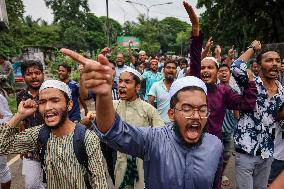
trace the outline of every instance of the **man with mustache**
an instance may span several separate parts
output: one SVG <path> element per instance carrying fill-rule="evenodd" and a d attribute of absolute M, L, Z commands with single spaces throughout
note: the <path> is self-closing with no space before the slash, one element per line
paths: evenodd
<path fill-rule="evenodd" d="M 0 154 L 5 154 L 24 153 L 34 149 L 42 150 L 42 146 L 40 142 L 40 134 L 42 134 L 42 130 L 47 130 L 50 132 L 45 151 L 43 169 L 45 170 L 47 181 L 47 189 L 54 189 L 65 188 L 72 189 L 77 188 L 84 189 L 95 188 L 106 189 L 107 187 L 103 166 L 98 137 L 91 130 L 85 130 L 84 143 L 87 159 L 84 159 L 88 166 L 86 167 L 80 164 L 74 151 L 74 136 L 77 129 L 84 126 L 76 124 L 69 119 L 68 113 L 72 108 L 73 105 L 70 88 L 63 82 L 55 80 L 47 80 L 40 86 L 39 93 L 38 103 L 30 99 L 23 101 L 19 104 L 18 111 L 7 124 L 0 127 Z M 18 133 L 17 125 L 27 117 L 35 113 L 38 109 L 44 120 L 44 124 L 27 129 L 23 132 Z M 88 186 L 84 176 L 88 172 L 90 186 Z"/>
<path fill-rule="evenodd" d="M 177 63 L 173 60 L 167 60 L 164 64 L 164 68 L 163 70 L 165 79 L 154 83 L 151 88 L 148 94 L 148 102 L 153 105 L 155 100 L 157 101 L 157 109 L 160 115 L 165 123 L 169 123 L 170 121 L 169 117 L 168 116 L 168 111 L 170 107 L 170 97 L 169 90 L 176 77 L 177 69 Z"/>
<path fill-rule="evenodd" d="M 158 71 L 158 60 L 154 58 L 150 60 L 150 70 L 147 71 L 143 73 L 141 82 L 145 81 L 146 82 L 146 86 L 145 101 L 148 101 L 148 94 L 154 82 L 161 81 L 163 79 L 163 75 L 159 72 Z M 156 106 L 156 100 L 155 102 L 155 108 Z"/>
<path fill-rule="evenodd" d="M 211 115 L 208 120 L 208 125 L 207 132 L 217 136 L 218 138 L 222 139 L 222 134 L 221 130 L 224 117 L 225 113 L 225 109 L 233 110 L 252 111 L 255 109 L 257 90 L 253 79 L 253 75 L 249 73 L 249 78 L 244 85 L 244 89 L 242 95 L 240 95 L 236 92 L 234 92 L 231 88 L 224 85 L 217 85 L 217 75 L 219 62 L 213 57 L 205 57 L 201 62 L 201 55 L 203 39 L 203 34 L 200 30 L 198 17 L 191 10 L 191 9 L 186 2 L 185 6 L 190 18 L 192 25 L 192 34 L 190 37 L 190 45 L 189 49 L 190 57 L 190 68 L 189 75 L 195 76 L 202 79 L 205 83 L 208 89 L 208 105 L 211 112 Z M 257 50 L 261 48 L 260 42 L 254 41 L 254 46 Z M 243 57 L 252 55 L 250 50 L 248 50 Z M 248 59 L 244 60 L 247 61 Z"/>
<path fill-rule="evenodd" d="M 259 76 L 255 77 L 256 85 L 258 92 L 255 111 L 242 112 L 235 132 L 236 161 L 236 181 L 238 189 L 266 189 L 271 166 L 272 158 L 274 154 L 274 143 L 275 133 L 272 128 L 276 128 L 282 130 L 279 125 L 278 121 L 284 118 L 284 110 L 282 110 L 284 105 L 284 89 L 280 82 L 277 79 L 278 74 L 281 66 L 281 59 L 279 53 L 273 49 L 262 49 L 257 58 L 257 62 L 260 66 Z M 236 61 L 232 65 L 233 73 L 237 73 L 241 83 L 245 83 L 247 78 L 245 74 L 246 64 L 245 62 L 252 56 L 257 49 L 257 45 L 254 41 L 246 52 Z M 281 132 L 280 137 L 283 137 Z M 279 137 L 278 133 L 276 137 Z"/>
<path fill-rule="evenodd" d="M 207 103 L 207 88 L 203 81 L 195 77 L 185 77 L 176 81 L 171 85 L 170 92 L 171 103 L 169 113 L 169 117 L 174 121 L 165 127 L 153 128 L 136 127 L 130 125 L 122 120 L 119 114 L 115 113 L 111 96 L 112 76 L 112 71 L 107 60 L 102 56 L 98 57 L 99 62 L 93 61 L 85 58 L 79 54 L 67 49 L 61 49 L 62 52 L 84 65 L 85 83 L 87 88 L 97 94 L 97 101 L 96 106 L 97 114 L 94 123 L 96 132 L 102 141 L 106 142 L 112 147 L 120 151 L 131 155 L 143 159 L 144 163 L 145 181 L 145 188 L 149 189 L 180 188 L 178 189 L 188 188 L 195 189 L 199 188 L 206 189 L 215 188 L 220 185 L 220 180 L 222 152 L 222 143 L 217 137 L 207 133 L 204 133 L 207 119 L 210 114 Z M 125 75 L 125 79 L 130 77 L 130 75 Z"/>
<path fill-rule="evenodd" d="M 16 95 L 17 106 L 19 106 L 20 102 L 29 99 L 36 101 L 38 101 L 39 88 L 40 88 L 44 80 L 43 65 L 39 61 L 31 60 L 27 60 L 22 63 L 21 68 L 21 72 L 27 86 L 27 89 L 20 92 Z M 35 151 L 31 150 L 24 154 L 23 155 L 23 161 L 22 174 L 24 175 L 25 183 L 25 189 L 42 189 L 44 188 L 41 177 L 42 175 L 42 171 L 40 162 Z M 21 122 L 20 129 L 22 131 L 29 128 L 39 125 L 43 124 L 44 122 L 40 113 L 37 111 L 29 116 L 28 116 Z"/>
<path fill-rule="evenodd" d="M 127 68 L 129 67 L 126 65 L 125 64 L 124 54 L 122 53 L 118 53 L 117 55 L 115 64 L 116 64 L 115 72 L 115 76 L 114 80 L 117 84 L 118 83 L 120 74 L 121 74 L 121 72 Z"/>

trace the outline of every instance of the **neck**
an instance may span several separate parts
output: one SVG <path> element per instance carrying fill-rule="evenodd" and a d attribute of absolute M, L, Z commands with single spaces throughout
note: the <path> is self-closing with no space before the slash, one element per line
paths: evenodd
<path fill-rule="evenodd" d="M 58 128 L 50 131 L 57 137 L 60 137 L 65 136 L 73 132 L 75 127 L 75 123 L 74 123 L 70 120 L 67 118 L 63 124 Z"/>
<path fill-rule="evenodd" d="M 221 84 L 228 86 L 229 86 L 229 82 L 221 82 Z"/>
<path fill-rule="evenodd" d="M 157 73 L 157 70 L 153 71 L 155 70 L 150 70 L 154 73 Z"/>
<path fill-rule="evenodd" d="M 132 98 L 125 101 L 132 102 L 134 101 L 139 97 L 135 96 Z"/>
<path fill-rule="evenodd" d="M 68 78 L 60 81 L 63 81 L 61 82 L 68 83 L 70 79 Z"/>
<path fill-rule="evenodd" d="M 38 95 L 39 94 L 39 90 L 38 89 L 34 89 L 29 87 L 28 90 L 32 95 L 34 97 Z"/>
<path fill-rule="evenodd" d="M 172 79 L 165 79 L 164 81 L 165 85 L 170 85 L 175 81 Z"/>
<path fill-rule="evenodd" d="M 270 88 L 274 86 L 275 84 L 275 80 L 277 79 L 268 79 L 266 76 L 265 78 L 261 72 L 259 75 L 263 83 L 263 84 L 266 88 Z"/>

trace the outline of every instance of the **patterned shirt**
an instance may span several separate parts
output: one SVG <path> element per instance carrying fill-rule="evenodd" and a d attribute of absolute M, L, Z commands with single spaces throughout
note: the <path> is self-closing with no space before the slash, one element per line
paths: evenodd
<path fill-rule="evenodd" d="M 27 117 L 27 118 L 23 120 L 25 128 L 29 128 L 35 126 L 40 125 L 44 123 L 44 121 L 39 111 L 36 111 L 36 113 L 32 115 Z M 22 91 L 18 93 L 16 97 L 17 105 L 18 107 L 20 103 L 20 102 L 25 100 L 30 99 L 37 101 L 38 101 L 38 95 L 34 97 L 32 95 L 28 90 L 22 90 Z"/>
<path fill-rule="evenodd" d="M 255 111 L 249 112 L 241 112 L 240 117 L 235 133 L 235 141 L 236 147 L 241 149 L 247 152 L 248 154 L 256 156 L 256 152 L 260 149 L 262 158 L 268 158 L 273 156 L 274 148 L 274 143 L 273 145 L 274 138 L 272 130 L 278 122 L 275 122 L 275 118 L 277 114 L 280 110 L 284 103 L 284 89 L 279 81 L 276 80 L 275 82 L 278 87 L 278 93 L 269 99 L 267 90 L 264 86 L 260 77 L 255 77 L 258 92 Z M 232 69 L 239 68 L 239 74 L 244 76 L 247 74 L 242 74 L 240 70 L 244 70 L 247 68 L 242 64 L 246 63 L 242 61 L 233 62 Z"/>
<path fill-rule="evenodd" d="M 84 179 L 84 175 L 86 171 L 85 167 L 79 163 L 74 152 L 73 145 L 73 136 L 74 132 L 62 137 L 56 137 L 51 133 L 47 146 L 45 161 L 45 168 L 47 175 L 47 189 L 86 189 Z M 37 140 L 39 131 L 42 126 L 38 126 L 27 129 L 23 132 L 17 133 L 18 129 L 5 124 L 0 127 L 0 154 L 15 154 L 29 152 L 31 149 L 35 151 L 37 147 Z M 103 166 L 99 142 L 98 138 L 94 132 L 87 130 L 85 137 L 85 144 L 88 157 L 89 169 L 92 173 L 90 179 L 92 188 L 106 189 L 107 187 Z"/>

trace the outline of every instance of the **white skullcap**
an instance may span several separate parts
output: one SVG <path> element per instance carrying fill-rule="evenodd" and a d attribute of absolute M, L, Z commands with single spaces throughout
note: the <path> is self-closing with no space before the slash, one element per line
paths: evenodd
<path fill-rule="evenodd" d="M 206 57 L 200 62 L 203 62 L 205 60 L 210 60 L 216 63 L 218 68 L 220 64 L 219 62 L 218 62 L 216 58 L 212 57 Z"/>
<path fill-rule="evenodd" d="M 43 82 L 39 90 L 39 92 L 40 92 L 45 89 L 50 88 L 55 88 L 62 91 L 62 92 L 66 93 L 69 98 L 72 99 L 71 92 L 71 91 L 67 84 L 65 84 L 65 83 L 58 80 L 47 80 Z"/>
<path fill-rule="evenodd" d="M 133 74 L 137 76 L 140 80 L 141 82 L 142 76 L 137 70 L 136 70 L 130 67 L 129 67 L 125 69 L 120 73 L 128 72 Z"/>
<path fill-rule="evenodd" d="M 169 94 L 170 92 L 170 98 L 171 98 L 180 90 L 186 87 L 193 86 L 199 87 L 199 88 L 203 89 L 206 95 L 207 95 L 207 88 L 204 82 L 200 79 L 196 77 L 192 76 L 188 76 L 181 78 L 174 81 L 171 86 L 170 89 Z"/>
<path fill-rule="evenodd" d="M 139 50 L 139 55 L 146 54 L 146 52 L 142 50 L 140 52 Z"/>

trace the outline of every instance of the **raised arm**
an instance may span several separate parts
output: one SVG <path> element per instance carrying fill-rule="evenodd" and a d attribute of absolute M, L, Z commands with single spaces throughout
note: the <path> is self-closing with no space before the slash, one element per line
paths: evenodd
<path fill-rule="evenodd" d="M 40 127 L 35 127 L 28 129 L 23 132 L 18 132 L 19 128 L 17 127 L 20 122 L 27 117 L 31 115 L 37 110 L 37 106 L 35 102 L 30 99 L 23 101 L 19 104 L 18 111 L 11 119 L 8 123 L 5 123 L 0 126 L 0 154 L 15 154 L 24 153 L 35 149 L 37 145 L 37 138 Z"/>
<path fill-rule="evenodd" d="M 183 1 L 183 4 L 187 12 L 192 24 L 192 35 L 190 36 L 189 43 L 189 48 L 190 66 L 189 73 L 187 73 L 187 75 L 191 75 L 200 78 L 200 73 L 201 67 L 200 62 L 201 64 L 201 55 L 202 49 L 203 35 L 200 31 L 199 20 L 192 7 L 192 6 L 187 3 L 188 2 Z"/>
<path fill-rule="evenodd" d="M 92 60 L 86 58 L 75 52 L 68 49 L 61 49 L 60 51 L 83 65 L 84 83 L 87 89 L 91 90 L 92 92 L 96 94 L 96 112 L 97 110 L 96 118 L 97 126 L 99 130 L 103 133 L 105 133 L 111 128 L 115 118 L 115 113 L 112 101 L 112 97 L 113 71 L 108 60 L 104 56 L 100 54 L 97 61 Z"/>
<path fill-rule="evenodd" d="M 207 58 L 207 56 L 210 51 L 213 44 L 213 42 L 212 37 L 210 37 L 207 42 L 203 51 L 202 52 L 201 56 L 201 60 L 205 58 L 206 56 Z"/>

